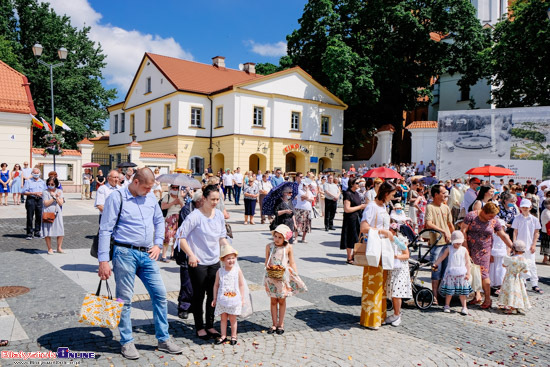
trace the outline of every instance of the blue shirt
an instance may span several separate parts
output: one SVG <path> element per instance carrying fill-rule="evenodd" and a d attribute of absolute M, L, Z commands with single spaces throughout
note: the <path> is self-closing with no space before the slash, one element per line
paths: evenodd
<path fill-rule="evenodd" d="M 165 223 L 161 210 L 153 193 L 149 193 L 145 196 L 140 196 L 134 197 L 130 192 L 128 187 L 124 187 L 109 195 L 105 201 L 104 210 L 102 214 L 99 233 L 98 250 L 98 261 L 109 261 L 110 242 L 111 234 L 118 243 L 130 244 L 137 247 L 151 247 L 152 242 L 160 247 L 164 241 Z M 121 200 L 121 196 L 123 201 L 121 215 L 116 229 L 114 228 L 118 216 Z"/>
<path fill-rule="evenodd" d="M 342 191 L 347 191 L 348 189 L 349 177 L 342 177 L 341 179 Z"/>
<path fill-rule="evenodd" d="M 44 181 L 40 178 L 36 180 L 32 178 L 25 181 L 23 189 L 23 193 L 29 193 L 38 192 L 42 193 L 43 191 L 47 190 L 47 187 Z"/>
<path fill-rule="evenodd" d="M 272 176 L 271 179 L 272 187 L 274 188 L 283 183 L 284 181 L 284 179 L 282 175 L 278 176 L 280 177 L 274 176 Z"/>

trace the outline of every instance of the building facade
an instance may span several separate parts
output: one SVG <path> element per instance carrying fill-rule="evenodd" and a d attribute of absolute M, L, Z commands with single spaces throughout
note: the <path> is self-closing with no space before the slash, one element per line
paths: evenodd
<path fill-rule="evenodd" d="M 278 168 L 290 172 L 312 170 L 318 172 L 326 168 L 340 169 L 342 164 L 343 129 L 345 104 L 298 67 L 266 76 L 256 74 L 252 63 L 243 64 L 243 70 L 226 69 L 224 57 L 215 57 L 211 65 L 146 53 L 136 74 L 125 100 L 107 108 L 110 114 L 109 153 L 122 155 L 128 154 L 128 146 L 134 139 L 141 147 L 140 157 L 143 165 L 168 169 L 167 161 L 146 161 L 157 154 L 173 155 L 176 168 L 187 168 L 201 174 L 210 163 L 214 172 L 221 169 L 264 170 Z"/>

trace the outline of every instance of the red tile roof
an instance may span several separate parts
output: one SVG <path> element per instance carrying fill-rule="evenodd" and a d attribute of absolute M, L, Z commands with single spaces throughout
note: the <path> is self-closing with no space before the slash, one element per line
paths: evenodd
<path fill-rule="evenodd" d="M 34 106 L 27 77 L 12 68 L 0 60 L 0 111 L 3 112 L 33 114 L 33 115 L 37 113 Z"/>
<path fill-rule="evenodd" d="M 176 155 L 174 154 L 163 153 L 153 152 L 140 152 L 140 158 L 155 158 L 172 159 L 176 159 Z"/>
<path fill-rule="evenodd" d="M 82 155 L 80 151 L 79 150 L 69 149 L 63 149 L 61 155 L 64 156 L 80 156 Z M 43 155 L 44 151 L 44 148 L 32 148 L 32 153 L 34 154 L 38 154 Z"/>
<path fill-rule="evenodd" d="M 93 143 L 87 138 L 82 139 L 79 143 L 78 141 L 77 145 L 82 144 L 93 145 Z"/>
<path fill-rule="evenodd" d="M 408 129 L 417 129 L 421 128 L 428 129 L 437 129 L 438 127 L 438 122 L 436 121 L 414 121 L 405 128 Z"/>
<path fill-rule="evenodd" d="M 145 57 L 149 58 L 156 66 L 174 86 L 177 90 L 207 94 L 220 91 L 239 83 L 250 81 L 262 78 L 264 76 L 257 74 L 252 74 L 242 71 L 225 68 L 219 68 L 210 64 L 206 64 L 165 56 L 150 53 L 146 53 Z"/>
<path fill-rule="evenodd" d="M 378 129 L 377 128 L 377 132 L 389 131 L 393 132 L 397 131 L 396 130 L 394 126 L 390 124 L 385 124 L 387 125 L 384 125 Z"/>
<path fill-rule="evenodd" d="M 99 136 L 92 138 L 88 139 L 93 142 L 96 141 L 102 141 L 106 140 L 109 141 L 109 135 L 105 135 L 103 136 Z"/>

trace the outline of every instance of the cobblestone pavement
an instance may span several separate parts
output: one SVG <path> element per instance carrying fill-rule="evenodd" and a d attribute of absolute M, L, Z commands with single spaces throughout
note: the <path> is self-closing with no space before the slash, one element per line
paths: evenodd
<path fill-rule="evenodd" d="M 77 360 L 81 365 L 230 366 L 470 366 L 478 365 L 550 366 L 550 267 L 538 265 L 544 296 L 528 292 L 534 307 L 524 315 L 504 315 L 496 309 L 485 311 L 475 306 L 470 309 L 471 316 L 461 316 L 457 305 L 451 314 L 444 314 L 439 306 L 423 312 L 409 305 L 403 311 L 403 322 L 400 327 L 383 326 L 379 331 L 370 331 L 359 325 L 362 268 L 346 265 L 344 252 L 339 249 L 339 232 L 321 232 L 322 219 L 314 219 L 314 231 L 308 235 L 308 244 L 295 244 L 298 269 L 310 292 L 289 299 L 284 335 L 270 335 L 264 332 L 271 324 L 268 299 L 262 287 L 264 252 L 270 236 L 266 225 L 242 226 L 242 207 L 229 206 L 235 239 L 233 243 L 240 253 L 239 263 L 249 283 L 256 311 L 248 320 L 239 322 L 239 345 L 216 345 L 195 338 L 192 318 L 180 321 L 175 315 L 175 303 L 179 281 L 177 265 L 159 263 L 169 297 L 170 332 L 185 349 L 183 355 L 173 356 L 157 351 L 150 302 L 142 283 L 136 280 L 136 294 L 133 305 L 134 335 L 141 358 L 137 361 L 126 361 L 120 354 L 118 331 L 84 326 L 76 322 L 83 297 L 97 286 L 97 263 L 88 254 L 91 238 L 97 231 L 97 215 L 69 215 L 64 218 L 67 235 L 65 241 L 66 255 L 46 256 L 43 240 L 26 241 L 23 237 L 24 218 L 8 218 L 0 220 L 0 285 L 19 285 L 31 288 L 29 293 L 14 298 L 0 299 L 0 338 L 12 340 L 10 346 L 0 351 L 46 351 L 68 346 L 73 351 L 88 351 L 97 353 L 96 360 Z M 0 366 L 12 366 L 14 361 L 0 358 Z M 427 281 L 430 274 L 422 273 L 420 278 Z M 92 214 L 93 210 L 82 210 L 81 214 Z"/>

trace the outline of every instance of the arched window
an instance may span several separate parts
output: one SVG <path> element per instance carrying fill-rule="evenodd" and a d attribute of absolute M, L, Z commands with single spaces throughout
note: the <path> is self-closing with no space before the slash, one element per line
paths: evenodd
<path fill-rule="evenodd" d="M 192 156 L 194 157 L 190 157 L 189 165 L 189 169 L 193 171 L 195 175 L 201 175 L 204 171 L 204 158 L 203 158 L 199 156 Z"/>

